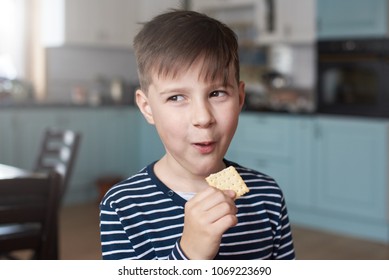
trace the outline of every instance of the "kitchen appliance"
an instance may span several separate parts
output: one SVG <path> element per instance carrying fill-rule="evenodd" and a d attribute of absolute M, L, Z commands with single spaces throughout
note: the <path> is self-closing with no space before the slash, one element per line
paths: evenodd
<path fill-rule="evenodd" d="M 317 112 L 322 113 L 348 115 L 382 117 L 389 117 L 389 39 L 379 38 L 373 39 L 338 40 L 318 41 L 317 46 Z"/>

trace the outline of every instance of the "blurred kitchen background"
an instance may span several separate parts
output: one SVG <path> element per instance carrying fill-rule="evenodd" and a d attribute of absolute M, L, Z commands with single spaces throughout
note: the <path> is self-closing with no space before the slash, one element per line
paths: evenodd
<path fill-rule="evenodd" d="M 389 78 L 389 0 L 102 0 L 0 0 L 0 162 L 31 170 L 45 128 L 52 127 L 71 129 L 82 133 L 82 139 L 74 170 L 61 213 L 61 256 L 65 259 L 100 259 L 98 219 L 98 202 L 109 185 L 134 173 L 163 154 L 163 148 L 153 128 L 146 123 L 134 105 L 134 92 L 138 84 L 132 41 L 142 23 L 159 13 L 174 8 L 198 10 L 219 19 L 233 28 L 240 42 L 241 79 L 245 81 L 247 97 L 237 133 L 227 158 L 274 176 L 284 191 L 295 238 L 297 257 L 308 259 L 389 259 Z"/>

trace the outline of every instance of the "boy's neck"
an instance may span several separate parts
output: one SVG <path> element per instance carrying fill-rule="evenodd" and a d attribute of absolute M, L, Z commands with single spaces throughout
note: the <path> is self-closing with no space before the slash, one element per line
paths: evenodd
<path fill-rule="evenodd" d="M 158 179 L 162 181 L 165 185 L 171 189 L 176 192 L 192 192 L 196 193 L 208 187 L 209 186 L 205 180 L 205 176 L 198 175 L 190 173 L 190 172 L 182 167 L 177 165 L 173 166 L 169 161 L 165 154 L 154 166 L 154 172 Z"/>

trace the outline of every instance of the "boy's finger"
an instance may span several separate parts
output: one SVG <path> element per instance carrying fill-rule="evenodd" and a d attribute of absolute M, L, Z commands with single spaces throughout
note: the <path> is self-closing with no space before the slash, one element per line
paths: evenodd
<path fill-rule="evenodd" d="M 236 197 L 236 192 L 232 190 L 224 190 L 223 192 L 229 197 L 234 200 Z"/>

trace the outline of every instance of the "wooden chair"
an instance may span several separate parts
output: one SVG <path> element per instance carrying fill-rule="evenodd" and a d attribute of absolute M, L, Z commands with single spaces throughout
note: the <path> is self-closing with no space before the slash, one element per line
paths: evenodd
<path fill-rule="evenodd" d="M 62 184 L 60 194 L 61 198 L 66 191 L 69 181 L 71 177 L 81 138 L 81 134 L 70 130 L 63 130 L 48 128 L 44 134 L 39 153 L 36 161 L 34 169 L 36 172 L 56 170 L 62 177 Z"/>
<path fill-rule="evenodd" d="M 58 259 L 58 216 L 61 182 L 61 177 L 57 172 L 53 171 L 52 172 L 35 174 L 28 177 L 18 177 L 11 179 L 4 179 L 0 180 L 0 256 L 10 259 L 14 258 L 12 254 L 20 250 L 32 250 L 33 254 L 32 259 Z"/>

